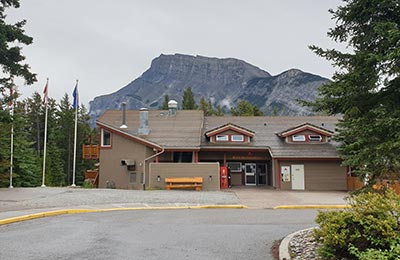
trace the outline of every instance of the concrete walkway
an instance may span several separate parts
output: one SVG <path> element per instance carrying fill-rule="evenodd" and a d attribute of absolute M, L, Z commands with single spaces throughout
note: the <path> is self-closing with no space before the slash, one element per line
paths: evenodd
<path fill-rule="evenodd" d="M 265 209 L 276 208 L 282 206 L 293 206 L 290 208 L 300 208 L 308 206 L 316 206 L 313 208 L 322 208 L 334 206 L 343 206 L 346 204 L 345 197 L 348 195 L 347 192 L 331 191 L 327 192 L 309 191 L 284 191 L 264 188 L 252 187 L 235 187 L 230 191 L 234 192 L 241 202 L 243 204 L 250 208 Z"/>
<path fill-rule="evenodd" d="M 271 189 L 251 187 L 236 187 L 232 189 L 221 191 L 201 191 L 203 192 L 172 190 L 174 191 L 158 190 L 143 191 L 138 190 L 94 189 L 70 188 L 55 188 L 51 187 L 39 188 L 16 188 L 12 189 L 4 188 L 0 189 L 0 220 L 50 211 L 56 211 L 61 214 L 77 213 L 90 211 L 109 210 L 140 209 L 165 208 L 179 208 L 230 207 L 242 208 L 244 206 L 255 209 L 270 209 L 278 207 L 277 206 L 288 205 L 299 208 L 309 205 L 313 205 L 317 207 L 340 205 L 346 205 L 343 199 L 347 194 L 344 192 L 330 192 L 278 191 Z"/>

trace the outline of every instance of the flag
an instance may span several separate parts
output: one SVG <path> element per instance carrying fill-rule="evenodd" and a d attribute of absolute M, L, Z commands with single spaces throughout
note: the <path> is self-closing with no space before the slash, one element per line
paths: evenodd
<path fill-rule="evenodd" d="M 48 78 L 47 81 L 43 91 L 43 99 L 42 103 L 45 104 L 46 104 L 47 100 L 48 90 Z"/>
<path fill-rule="evenodd" d="M 74 97 L 73 104 L 73 108 L 76 109 L 77 109 L 77 108 L 79 105 L 79 100 L 78 85 L 78 80 L 77 82 L 73 92 L 73 99 Z"/>

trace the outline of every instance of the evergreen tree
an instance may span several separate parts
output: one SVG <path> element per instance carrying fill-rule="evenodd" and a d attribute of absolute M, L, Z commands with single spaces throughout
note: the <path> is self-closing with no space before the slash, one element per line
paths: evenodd
<path fill-rule="evenodd" d="M 44 108 L 42 98 L 38 92 L 34 92 L 32 98 L 28 98 L 24 101 L 27 107 L 27 111 L 26 111 L 28 119 L 29 126 L 29 132 L 31 135 L 31 139 L 34 143 L 38 156 L 42 155 L 41 154 L 43 141 L 44 121 Z"/>
<path fill-rule="evenodd" d="M 399 177 L 400 169 L 400 77 L 400 5 L 398 0 L 347 0 L 344 5 L 330 11 L 336 21 L 336 27 L 328 31 L 328 36 L 336 42 L 348 44 L 352 51 L 344 52 L 334 49 L 323 49 L 316 46 L 310 47 L 316 54 L 325 58 L 333 63 L 337 69 L 332 82 L 322 86 L 319 90 L 321 95 L 316 101 L 308 104 L 313 106 L 318 111 L 325 112 L 331 115 L 340 114 L 344 116 L 338 125 L 336 140 L 341 142 L 339 149 L 340 155 L 344 160 L 344 164 L 350 166 L 363 178 L 367 175 L 373 180 L 377 178 Z"/>
<path fill-rule="evenodd" d="M 89 138 L 92 139 L 92 135 L 96 140 L 96 132 L 91 129 L 89 123 L 90 117 L 87 110 L 85 106 L 82 105 L 79 109 L 78 118 L 78 133 L 77 150 L 76 181 L 77 185 L 82 185 L 84 181 L 85 171 L 88 169 L 93 169 L 94 167 L 95 161 L 91 160 L 83 160 L 82 149 L 83 145 L 87 143 Z"/>
<path fill-rule="evenodd" d="M 7 24 L 5 10 L 8 8 L 19 8 L 20 6 L 19 0 L 1 0 L 0 5 L 0 65 L 2 72 L 0 79 L 0 92 L 3 92 L 4 88 L 11 88 L 14 77 L 22 77 L 28 85 L 33 84 L 36 80 L 36 75 L 30 72 L 30 67 L 26 64 L 21 64 L 26 59 L 22 54 L 20 45 L 30 45 L 33 39 L 24 33 L 23 27 L 26 23 L 25 19 L 14 24 Z"/>
<path fill-rule="evenodd" d="M 234 116 L 263 116 L 263 114 L 259 108 L 257 106 L 253 105 L 247 101 L 241 100 L 237 105 L 235 108 L 231 108 L 231 114 Z"/>
<path fill-rule="evenodd" d="M 58 117 L 59 113 L 56 101 L 52 98 L 48 98 L 47 103 L 48 115 L 47 126 L 47 144 L 46 167 L 46 178 L 45 183 L 49 186 L 66 186 L 66 174 L 65 170 L 66 162 L 67 158 L 63 157 L 65 148 L 65 145 L 60 145 L 59 138 L 63 135 L 62 130 L 59 126 L 59 119 Z M 43 121 L 44 123 L 44 117 L 42 117 Z M 44 138 L 44 136 L 41 137 Z"/>
<path fill-rule="evenodd" d="M 25 107 L 26 107 L 24 102 L 18 102 L 15 108 L 13 117 L 14 135 L 13 171 L 13 186 L 26 187 L 32 187 L 39 186 L 41 182 L 41 174 L 40 159 L 36 152 L 34 148 L 32 148 L 33 143 L 30 138 L 28 122 L 28 118 L 26 115 Z"/>
<path fill-rule="evenodd" d="M 164 110 L 168 110 L 168 103 L 170 100 L 169 95 L 165 95 L 164 98 L 163 105 L 162 103 L 161 109 Z"/>
<path fill-rule="evenodd" d="M 72 183 L 72 171 L 73 153 L 74 117 L 74 110 L 70 101 L 68 94 L 65 94 L 60 102 L 59 107 L 57 114 L 58 121 L 57 128 L 57 144 L 59 148 L 60 146 L 62 156 L 65 162 L 63 171 L 65 175 L 65 183 L 68 185 Z"/>
<path fill-rule="evenodd" d="M 192 91 L 190 87 L 189 87 L 185 89 L 183 96 L 182 105 L 182 109 L 185 110 L 193 110 L 197 109 L 197 105 L 194 99 L 194 96 Z"/>
<path fill-rule="evenodd" d="M 199 110 L 203 110 L 205 116 L 223 116 L 224 114 L 220 106 L 217 106 L 215 109 L 213 106 L 210 100 L 207 102 L 203 96 L 200 100 L 199 106 Z"/>

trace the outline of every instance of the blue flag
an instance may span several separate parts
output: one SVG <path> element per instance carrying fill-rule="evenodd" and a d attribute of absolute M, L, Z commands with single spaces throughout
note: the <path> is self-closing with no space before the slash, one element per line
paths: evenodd
<path fill-rule="evenodd" d="M 74 97 L 73 104 L 73 108 L 76 109 L 77 109 L 77 108 L 79 105 L 79 99 L 78 88 L 78 84 L 77 82 L 73 92 L 73 99 Z"/>

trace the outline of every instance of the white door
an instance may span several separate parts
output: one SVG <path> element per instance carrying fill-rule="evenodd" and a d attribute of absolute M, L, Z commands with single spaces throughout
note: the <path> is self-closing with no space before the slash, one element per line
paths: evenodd
<path fill-rule="evenodd" d="M 245 166 L 245 185 L 256 185 L 256 164 L 254 163 L 246 163 Z"/>
<path fill-rule="evenodd" d="M 291 173 L 292 189 L 295 190 L 304 190 L 305 188 L 304 166 L 305 165 L 291 165 Z"/>

